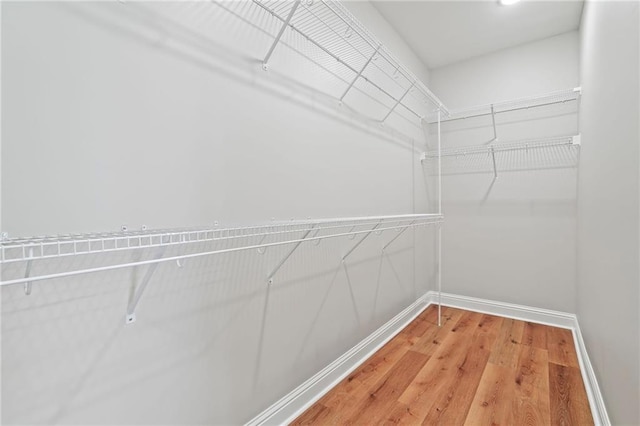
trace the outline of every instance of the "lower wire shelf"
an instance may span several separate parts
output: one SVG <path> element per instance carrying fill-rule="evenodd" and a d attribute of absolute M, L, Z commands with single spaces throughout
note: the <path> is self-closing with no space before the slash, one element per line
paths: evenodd
<path fill-rule="evenodd" d="M 274 276 L 301 244 L 322 239 L 344 237 L 355 240 L 342 257 L 342 261 L 346 260 L 370 234 L 386 231 L 397 231 L 383 247 L 383 251 L 408 229 L 442 223 L 443 219 L 441 214 L 397 215 L 338 218 L 282 222 L 264 225 L 228 228 L 212 227 L 71 235 L 2 239 L 0 246 L 0 263 L 3 267 L 0 286 L 23 285 L 26 296 L 31 294 L 33 282 L 142 266 L 148 266 L 128 306 L 126 323 L 135 322 L 135 309 L 158 264 L 175 261 L 179 267 L 188 259 L 256 249 L 261 255 L 268 247 L 292 246 L 266 277 L 266 284 L 272 284 Z M 56 259 L 91 258 L 91 262 L 61 262 Z M 133 257 L 126 254 L 134 252 L 139 254 Z M 107 256 L 121 252 L 123 256 Z"/>
<path fill-rule="evenodd" d="M 436 172 L 439 160 L 441 160 L 442 174 L 493 173 L 496 178 L 499 172 L 543 169 L 572 168 L 577 166 L 579 158 L 578 154 L 581 144 L 579 135 L 522 140 L 505 143 L 494 143 L 482 145 L 448 148 L 441 151 L 428 151 L 423 154 L 422 161 Z"/>

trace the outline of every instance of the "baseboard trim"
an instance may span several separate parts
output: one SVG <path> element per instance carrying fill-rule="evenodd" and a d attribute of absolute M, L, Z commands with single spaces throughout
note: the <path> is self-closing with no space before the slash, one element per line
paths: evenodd
<path fill-rule="evenodd" d="M 611 426 L 611 424 L 601 391 L 600 390 L 594 370 L 589 358 L 584 340 L 577 320 L 573 329 L 574 339 L 581 371 L 595 424 L 605 426 Z"/>
<path fill-rule="evenodd" d="M 286 424 L 292 421 L 341 381 L 395 336 L 427 308 L 429 304 L 425 294 L 362 341 L 340 357 L 247 423 L 248 426 Z"/>
<path fill-rule="evenodd" d="M 611 425 L 600 389 L 584 343 L 576 315 L 568 313 L 503 302 L 445 293 L 439 294 L 431 290 L 347 352 L 247 423 L 249 426 L 280 424 L 286 424 L 292 421 L 342 380 L 396 335 L 430 305 L 441 303 L 446 306 L 564 328 L 572 330 L 576 351 L 592 414 L 596 425 L 609 426 Z"/>
<path fill-rule="evenodd" d="M 441 305 L 500 316 L 537 323 L 568 329 L 572 329 L 576 323 L 576 316 L 568 313 L 497 301 L 472 297 L 458 295 L 447 293 L 441 293 Z M 430 291 L 425 295 L 425 299 L 431 303 L 438 304 L 438 293 L 434 291 Z"/>

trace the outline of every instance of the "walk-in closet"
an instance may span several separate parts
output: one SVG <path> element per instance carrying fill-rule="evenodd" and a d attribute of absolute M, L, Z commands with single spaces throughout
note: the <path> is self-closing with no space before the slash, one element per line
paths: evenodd
<path fill-rule="evenodd" d="M 640 423 L 640 7 L 638 1 L 559 0 L 397 1 L 282 0 L 166 1 L 107 0 L 98 2 L 1 2 L 0 279 L 0 423 L 5 424 L 118 425 L 437 424 L 636 425 Z"/>

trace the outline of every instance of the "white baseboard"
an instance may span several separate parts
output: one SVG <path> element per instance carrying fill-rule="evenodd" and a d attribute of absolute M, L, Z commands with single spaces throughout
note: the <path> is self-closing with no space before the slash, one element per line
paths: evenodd
<path fill-rule="evenodd" d="M 581 371 L 595 424 L 605 426 L 611 425 L 598 384 L 583 341 L 576 315 L 568 313 L 446 293 L 441 293 L 439 298 L 437 292 L 430 291 L 346 353 L 247 423 L 247 425 L 288 424 L 336 385 L 396 335 L 430 305 L 441 301 L 442 305 L 473 311 L 564 328 L 572 330 Z"/>
<path fill-rule="evenodd" d="M 568 329 L 572 329 L 576 323 L 576 315 L 568 313 L 514 304 L 446 293 L 441 293 L 441 305 L 458 308 L 471 311 L 484 313 L 537 323 Z M 431 303 L 438 304 L 438 293 L 434 291 L 430 291 L 425 295 L 425 299 Z"/>
<path fill-rule="evenodd" d="M 402 330 L 430 305 L 423 295 L 412 304 L 347 352 L 278 401 L 248 422 L 249 426 L 288 424 L 334 387 Z"/>
<path fill-rule="evenodd" d="M 589 400 L 592 414 L 596 425 L 611 426 L 611 424 L 597 380 L 596 376 L 588 355 L 585 343 L 583 339 L 579 324 L 576 319 L 575 329 L 573 327 L 573 334 L 583 379 Z"/>

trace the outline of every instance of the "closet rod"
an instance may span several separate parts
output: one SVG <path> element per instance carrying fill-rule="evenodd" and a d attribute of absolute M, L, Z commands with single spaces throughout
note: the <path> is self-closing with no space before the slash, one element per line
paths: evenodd
<path fill-rule="evenodd" d="M 88 268 L 77 270 L 13 279 L 4 281 L 0 281 L 0 286 L 21 284 L 31 282 L 79 275 L 133 267 L 188 259 L 219 254 L 232 253 L 241 251 L 271 247 L 308 241 L 312 241 L 344 236 L 357 235 L 371 233 L 370 229 L 365 230 L 353 231 L 305 238 L 299 238 L 276 242 L 269 243 L 255 244 L 244 246 L 224 249 L 212 250 L 204 252 L 187 254 L 163 258 L 132 262 L 92 268 Z M 406 228 L 411 227 L 425 226 L 442 222 L 442 216 L 436 215 L 428 215 L 432 217 L 422 218 L 423 222 L 416 222 L 409 224 L 381 227 L 377 227 L 376 231 L 381 231 Z"/>

